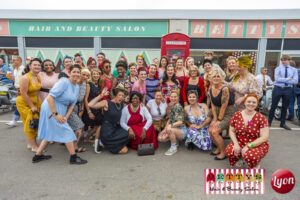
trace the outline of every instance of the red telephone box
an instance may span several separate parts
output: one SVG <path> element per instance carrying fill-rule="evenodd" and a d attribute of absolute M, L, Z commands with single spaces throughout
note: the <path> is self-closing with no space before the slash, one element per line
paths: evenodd
<path fill-rule="evenodd" d="M 190 37 L 184 34 L 180 33 L 169 33 L 171 34 L 164 35 L 161 40 L 161 56 L 167 56 L 170 63 L 171 61 L 171 57 L 176 54 L 177 55 L 185 59 L 189 56 L 190 42 Z"/>

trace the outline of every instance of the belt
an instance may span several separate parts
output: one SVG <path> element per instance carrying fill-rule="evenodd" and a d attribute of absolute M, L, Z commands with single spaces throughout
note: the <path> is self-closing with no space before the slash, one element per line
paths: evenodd
<path fill-rule="evenodd" d="M 50 90 L 49 89 L 41 88 L 40 91 L 44 92 L 49 93 Z"/>
<path fill-rule="evenodd" d="M 283 89 L 291 88 L 292 90 L 292 87 L 285 87 L 279 86 L 275 86 L 275 87 Z"/>

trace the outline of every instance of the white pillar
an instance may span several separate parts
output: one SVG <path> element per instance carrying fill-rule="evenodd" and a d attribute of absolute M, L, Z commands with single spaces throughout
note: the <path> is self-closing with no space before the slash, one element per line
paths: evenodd
<path fill-rule="evenodd" d="M 17 37 L 18 49 L 19 55 L 22 59 L 22 63 L 25 67 L 26 64 L 26 60 L 25 49 L 25 38 L 20 36 Z"/>
<path fill-rule="evenodd" d="M 266 51 L 267 45 L 267 39 L 265 38 L 261 38 L 260 40 L 259 38 L 258 49 L 258 56 L 256 66 L 256 72 L 254 73 L 259 74 L 260 72 L 262 67 L 263 68 L 265 64 Z"/>
<path fill-rule="evenodd" d="M 101 45 L 102 47 L 101 42 L 101 37 L 94 37 L 94 44 L 95 58 L 96 56 L 101 50 Z"/>

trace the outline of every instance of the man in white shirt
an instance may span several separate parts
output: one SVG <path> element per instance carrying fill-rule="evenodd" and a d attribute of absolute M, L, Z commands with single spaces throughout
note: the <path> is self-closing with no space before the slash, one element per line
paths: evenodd
<path fill-rule="evenodd" d="M 205 52 L 204 53 L 204 60 L 209 60 L 213 61 L 213 52 L 211 51 L 207 51 Z M 222 71 L 224 74 L 225 76 L 225 73 L 222 68 L 217 64 L 216 63 L 212 63 L 212 70 L 217 69 L 218 69 L 222 70 Z M 204 74 L 205 72 L 204 67 L 203 69 L 203 65 L 200 65 L 199 70 L 200 74 Z"/>
<path fill-rule="evenodd" d="M 22 58 L 19 56 L 13 56 L 12 60 L 13 68 L 14 69 L 13 72 L 12 80 L 14 81 L 14 85 L 17 90 L 19 90 L 20 86 L 19 83 L 22 76 L 25 68 L 22 64 Z M 12 127 L 13 127 L 17 125 L 17 121 L 21 118 L 20 117 L 18 110 L 16 109 L 14 113 L 12 121 L 11 121 L 6 124 Z"/>
<path fill-rule="evenodd" d="M 264 95 L 265 95 L 267 88 L 266 90 L 266 86 L 270 86 L 273 85 L 273 81 L 271 80 L 270 76 L 267 75 L 267 68 L 263 67 L 261 70 L 261 74 L 257 75 L 256 78 L 260 84 L 262 86 Z"/>

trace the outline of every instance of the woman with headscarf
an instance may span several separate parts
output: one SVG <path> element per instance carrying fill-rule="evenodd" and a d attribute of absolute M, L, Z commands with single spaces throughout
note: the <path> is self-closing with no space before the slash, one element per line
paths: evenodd
<path fill-rule="evenodd" d="M 238 110 L 244 109 L 244 107 L 243 103 L 247 94 L 253 93 L 257 95 L 260 99 L 262 97 L 263 93 L 261 85 L 259 83 L 254 75 L 249 72 L 251 69 L 252 65 L 252 61 L 248 55 L 243 55 L 238 58 L 237 63 L 238 73 L 235 77 L 231 83 L 231 86 L 234 91 L 235 95 L 235 106 L 236 106 Z"/>

